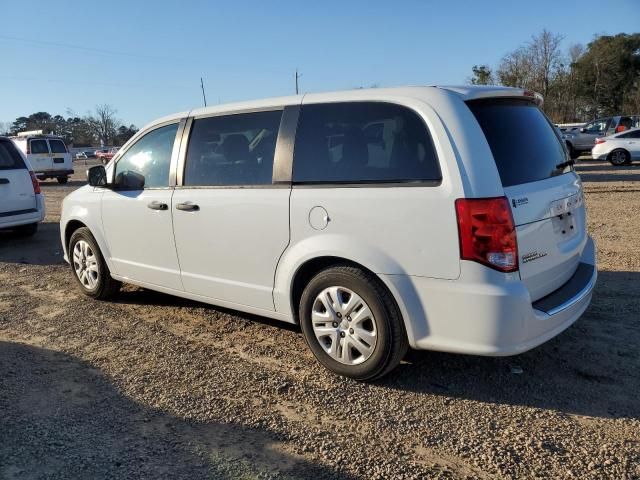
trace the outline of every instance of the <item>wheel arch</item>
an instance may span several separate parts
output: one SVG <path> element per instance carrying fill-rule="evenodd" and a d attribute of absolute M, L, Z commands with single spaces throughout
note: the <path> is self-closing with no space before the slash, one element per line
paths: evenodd
<path fill-rule="evenodd" d="M 416 332 L 416 321 L 426 326 L 426 317 L 417 310 L 415 305 L 410 313 L 399 290 L 393 282 L 389 281 L 388 276 L 378 274 L 371 269 L 359 262 L 339 255 L 326 255 L 310 258 L 301 263 L 295 271 L 290 282 L 288 296 L 288 306 L 291 311 L 292 323 L 299 324 L 298 310 L 303 290 L 313 276 L 325 269 L 337 265 L 345 265 L 361 269 L 369 274 L 379 282 L 380 286 L 388 292 L 401 319 L 410 345 L 413 346 Z"/>

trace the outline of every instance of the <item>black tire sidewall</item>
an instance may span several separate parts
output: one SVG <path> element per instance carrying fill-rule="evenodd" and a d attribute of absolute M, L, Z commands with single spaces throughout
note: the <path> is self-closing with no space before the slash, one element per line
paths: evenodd
<path fill-rule="evenodd" d="M 617 166 L 622 166 L 628 164 L 630 160 L 630 156 L 629 153 L 623 150 L 615 150 L 610 153 L 610 155 L 609 160 L 612 165 Z M 618 163 L 614 163 L 613 160 L 613 154 L 618 152 L 624 154 L 625 158 L 624 162 Z"/>
<path fill-rule="evenodd" d="M 361 380 L 364 380 L 375 377 L 384 370 L 389 360 L 391 353 L 392 330 L 390 325 L 391 317 L 389 311 L 390 307 L 385 304 L 373 285 L 362 277 L 337 268 L 331 268 L 321 272 L 312 279 L 304 290 L 301 300 L 299 314 L 301 328 L 307 344 L 318 361 L 329 370 L 340 375 Z M 321 347 L 313 331 L 311 319 L 311 311 L 316 297 L 324 289 L 332 286 L 339 286 L 348 288 L 358 294 L 370 308 L 376 320 L 377 338 L 374 352 L 364 363 L 357 365 L 345 365 L 331 358 Z"/>
<path fill-rule="evenodd" d="M 101 252 L 93 236 L 87 228 L 80 228 L 73 233 L 70 239 L 68 249 L 69 261 L 73 276 L 83 292 L 87 295 L 96 298 L 100 296 L 105 284 L 105 275 L 109 275 L 106 265 Z M 85 240 L 89 245 L 97 258 L 99 272 L 95 289 L 89 289 L 84 286 L 76 274 L 73 262 L 73 250 L 76 243 L 81 240 Z"/>

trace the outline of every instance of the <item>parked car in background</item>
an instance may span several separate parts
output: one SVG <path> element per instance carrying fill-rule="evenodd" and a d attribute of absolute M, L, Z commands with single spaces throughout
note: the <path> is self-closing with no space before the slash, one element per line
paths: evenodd
<path fill-rule="evenodd" d="M 563 137 L 566 143 L 572 158 L 577 158 L 581 155 L 591 151 L 597 138 L 609 135 L 632 128 L 640 127 L 640 116 L 636 115 L 623 115 L 598 119 L 588 123 L 583 127 L 578 130 L 567 131 L 563 132 Z"/>
<path fill-rule="evenodd" d="M 36 233 L 39 223 L 44 219 L 45 211 L 45 206 L 39 183 L 27 159 L 10 139 L 5 137 L 0 137 L 0 230 L 10 229 L 20 235 L 30 236 Z"/>
<path fill-rule="evenodd" d="M 14 143 L 26 156 L 38 179 L 45 180 L 51 178 L 55 178 L 59 183 L 63 184 L 67 183 L 69 176 L 74 173 L 72 162 L 72 157 L 61 137 L 50 135 L 45 135 L 40 131 L 17 133 L 19 134 L 11 139 Z"/>
<path fill-rule="evenodd" d="M 518 354 L 547 341 L 577 321 L 589 304 L 597 275 L 594 244 L 587 232 L 582 186 L 559 136 L 539 107 L 542 98 L 533 92 L 510 88 L 465 86 L 374 89 L 306 95 L 204 108 L 163 118 L 139 131 L 108 166 L 97 165 L 88 170 L 89 183 L 63 200 L 60 232 L 65 257 L 82 292 L 94 298 L 109 298 L 125 282 L 179 296 L 299 324 L 307 344 L 321 365 L 339 374 L 362 380 L 382 377 L 399 363 L 408 347 L 490 356 Z"/>
<path fill-rule="evenodd" d="M 593 159 L 604 160 L 608 160 L 613 166 L 620 166 L 629 164 L 635 160 L 640 160 L 640 127 L 613 135 L 596 139 L 592 152 Z"/>
<path fill-rule="evenodd" d="M 84 159 L 95 158 L 95 151 L 93 150 L 84 150 L 86 151 L 81 151 L 76 153 L 75 158 L 78 159 Z"/>
<path fill-rule="evenodd" d="M 120 147 L 113 147 L 105 151 L 99 151 L 96 153 L 96 157 L 104 164 L 108 163 L 117 153 L 120 149 Z"/>

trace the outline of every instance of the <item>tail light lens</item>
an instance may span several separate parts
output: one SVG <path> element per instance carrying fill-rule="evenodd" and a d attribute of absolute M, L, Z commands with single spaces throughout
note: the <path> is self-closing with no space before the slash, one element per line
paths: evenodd
<path fill-rule="evenodd" d="M 495 198 L 473 199 L 457 199 L 455 203 L 458 225 L 461 259 L 475 261 L 503 272 L 513 272 L 518 270 L 518 257 L 515 225 L 507 197 L 497 197 Z"/>
<path fill-rule="evenodd" d="M 605 143 L 605 140 L 599 138 L 595 140 L 595 144 L 600 144 Z"/>
<path fill-rule="evenodd" d="M 40 184 L 34 172 L 30 170 L 30 175 L 34 192 L 34 194 L 40 194 L 41 192 Z"/>

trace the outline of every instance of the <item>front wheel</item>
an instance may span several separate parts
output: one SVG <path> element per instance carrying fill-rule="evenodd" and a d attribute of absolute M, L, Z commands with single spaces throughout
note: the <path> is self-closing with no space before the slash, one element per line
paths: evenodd
<path fill-rule="evenodd" d="M 312 278 L 304 290 L 299 307 L 299 315 L 302 331 L 307 344 L 318 361 L 332 372 L 358 380 L 373 380 L 381 377 L 397 366 L 404 356 L 408 348 L 408 341 L 400 313 L 391 295 L 374 275 L 346 264 L 325 269 Z"/>
<path fill-rule="evenodd" d="M 106 299 L 112 296 L 119 290 L 121 283 L 112 278 L 107 265 L 93 236 L 88 228 L 83 227 L 76 230 L 72 235 L 69 244 L 68 253 L 72 270 L 75 278 L 84 294 L 96 299 Z"/>
<path fill-rule="evenodd" d="M 59 184 L 67 184 L 68 182 L 68 177 L 57 177 L 57 180 Z"/>
<path fill-rule="evenodd" d="M 630 157 L 629 153 L 624 150 L 618 149 L 610 153 L 609 158 L 610 163 L 615 166 L 621 166 L 630 163 Z"/>

